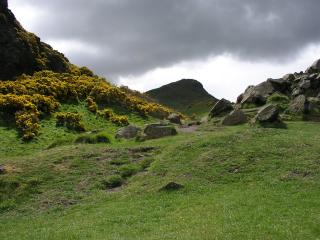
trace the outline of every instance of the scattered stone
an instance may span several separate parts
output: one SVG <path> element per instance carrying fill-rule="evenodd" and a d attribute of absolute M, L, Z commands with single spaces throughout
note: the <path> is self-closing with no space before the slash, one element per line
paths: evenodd
<path fill-rule="evenodd" d="M 295 114 L 303 114 L 307 112 L 308 108 L 307 100 L 305 96 L 303 95 L 299 95 L 293 100 L 291 102 L 289 106 L 288 111 Z"/>
<path fill-rule="evenodd" d="M 229 113 L 233 110 L 233 106 L 231 102 L 225 99 L 221 99 L 214 105 L 209 114 L 210 118 L 219 117 Z"/>
<path fill-rule="evenodd" d="M 234 125 L 243 124 L 247 122 L 247 117 L 242 110 L 235 110 L 232 112 L 223 119 L 222 124 L 223 125 L 230 126 Z"/>
<path fill-rule="evenodd" d="M 168 136 L 172 136 L 177 135 L 177 133 L 176 129 L 172 126 L 160 123 L 158 124 L 151 124 L 147 125 L 143 132 L 145 136 L 143 137 L 146 139 L 155 139 L 164 137 Z"/>
<path fill-rule="evenodd" d="M 175 113 L 171 113 L 168 117 L 168 120 L 172 123 L 181 125 L 182 124 L 181 119 L 181 115 Z"/>
<path fill-rule="evenodd" d="M 119 129 L 116 134 L 116 139 L 120 139 L 122 138 L 127 139 L 131 139 L 137 137 L 137 136 L 141 130 L 141 129 L 135 126 L 131 125 L 124 127 Z"/>
<path fill-rule="evenodd" d="M 160 189 L 160 191 L 174 191 L 179 190 L 183 188 L 184 188 L 184 186 L 180 184 L 173 182 L 169 182 L 169 183 L 165 185 L 165 186 Z"/>
<path fill-rule="evenodd" d="M 256 122 L 263 123 L 269 123 L 278 122 L 280 121 L 279 116 L 279 109 L 275 106 L 271 104 L 270 104 L 261 108 L 257 114 L 255 118 Z"/>

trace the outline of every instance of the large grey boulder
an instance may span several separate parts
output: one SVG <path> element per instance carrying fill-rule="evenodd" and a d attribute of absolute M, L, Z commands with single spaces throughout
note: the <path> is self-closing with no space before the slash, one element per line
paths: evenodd
<path fill-rule="evenodd" d="M 182 124 L 181 119 L 182 119 L 181 115 L 180 115 L 176 113 L 172 113 L 168 116 L 168 120 L 172 123 L 176 124 L 180 124 L 180 125 Z"/>
<path fill-rule="evenodd" d="M 222 120 L 222 125 L 230 126 L 234 125 L 243 124 L 247 122 L 247 117 L 242 110 L 234 110 Z"/>
<path fill-rule="evenodd" d="M 220 117 L 231 112 L 233 110 L 233 106 L 231 102 L 225 99 L 221 99 L 214 105 L 209 114 L 209 117 L 213 118 L 216 117 Z"/>
<path fill-rule="evenodd" d="M 116 139 L 120 139 L 124 138 L 125 139 L 129 139 L 134 138 L 138 136 L 139 132 L 141 132 L 141 129 L 135 126 L 131 125 L 124 127 L 119 129 L 116 134 Z"/>
<path fill-rule="evenodd" d="M 320 70 L 320 59 L 316 60 L 306 71 L 308 73 L 312 73 L 319 72 Z"/>
<path fill-rule="evenodd" d="M 279 109 L 275 106 L 271 104 L 270 104 L 261 108 L 257 114 L 255 118 L 255 122 L 262 123 L 271 123 L 278 122 L 280 121 L 279 116 Z"/>
<path fill-rule="evenodd" d="M 164 137 L 168 136 L 172 136 L 177 135 L 177 133 L 176 129 L 172 126 L 160 123 L 158 124 L 150 124 L 146 126 L 143 132 L 144 134 L 144 139 L 155 139 Z"/>
<path fill-rule="evenodd" d="M 291 101 L 291 102 L 289 106 L 288 110 L 290 113 L 299 114 L 303 114 L 307 112 L 308 110 L 308 106 L 307 99 L 304 95 L 300 95 Z"/>
<path fill-rule="evenodd" d="M 248 103 L 251 104 L 262 105 L 266 103 L 268 97 L 276 91 L 275 87 L 273 85 L 270 81 L 266 81 L 256 86 L 252 86 L 248 87 L 244 93 L 243 93 L 241 98 L 239 95 L 238 101 L 241 101 L 237 103 L 244 104 Z"/>

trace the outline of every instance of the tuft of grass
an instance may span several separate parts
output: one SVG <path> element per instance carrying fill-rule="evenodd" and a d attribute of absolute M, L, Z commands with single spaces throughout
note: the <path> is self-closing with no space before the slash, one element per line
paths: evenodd
<path fill-rule="evenodd" d="M 105 189 L 106 188 L 110 189 L 114 188 L 119 187 L 123 184 L 123 180 L 121 176 L 119 175 L 113 175 L 111 176 L 110 176 L 102 181 L 102 183 Z"/>

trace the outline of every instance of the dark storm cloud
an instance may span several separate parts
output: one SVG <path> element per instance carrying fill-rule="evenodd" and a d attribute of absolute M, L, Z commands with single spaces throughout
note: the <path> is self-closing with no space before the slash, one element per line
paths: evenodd
<path fill-rule="evenodd" d="M 80 53 L 72 53 L 70 57 L 78 63 L 91 66 L 99 73 L 114 76 L 126 74 L 139 73 L 157 67 L 167 66 L 176 62 L 186 60 L 199 59 L 224 53 L 231 53 L 248 60 L 256 61 L 261 59 L 268 60 L 288 59 L 308 44 L 319 42 L 320 38 L 319 24 L 320 20 L 320 0 L 314 0 L 57 0 L 53 1 L 31 0 L 28 4 L 47 10 L 47 14 L 36 26 L 35 30 L 43 39 L 58 40 L 77 40 L 98 48 L 100 54 L 90 57 Z"/>

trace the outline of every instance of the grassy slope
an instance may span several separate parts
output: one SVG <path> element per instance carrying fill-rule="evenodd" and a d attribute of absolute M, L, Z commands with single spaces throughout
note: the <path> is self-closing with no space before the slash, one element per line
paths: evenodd
<path fill-rule="evenodd" d="M 0 238 L 9 239 L 238 239 L 314 239 L 320 236 L 319 224 L 320 220 L 319 185 L 320 181 L 319 142 L 318 124 L 297 122 L 288 124 L 288 129 L 253 129 L 246 126 L 223 128 L 208 126 L 203 127 L 202 131 L 194 133 L 183 133 L 175 137 L 139 143 L 131 142 L 114 142 L 112 146 L 106 145 L 74 145 L 59 147 L 48 150 L 34 150 L 32 155 L 26 156 L 0 158 L 0 161 L 16 167 L 19 171 L 0 176 L 1 181 L 20 181 L 25 188 L 13 193 L 17 200 L 12 210 L 2 212 L 0 219 Z M 95 185 L 105 176 L 119 170 L 111 161 L 124 159 L 135 164 L 146 158 L 154 160 L 149 168 L 127 179 L 124 187 L 115 191 L 105 191 Z M 178 192 L 165 193 L 157 191 L 162 185 L 172 180 L 184 184 L 185 188 Z M 139 146 L 157 146 L 155 151 L 145 153 L 128 149 L 135 149 Z"/>

